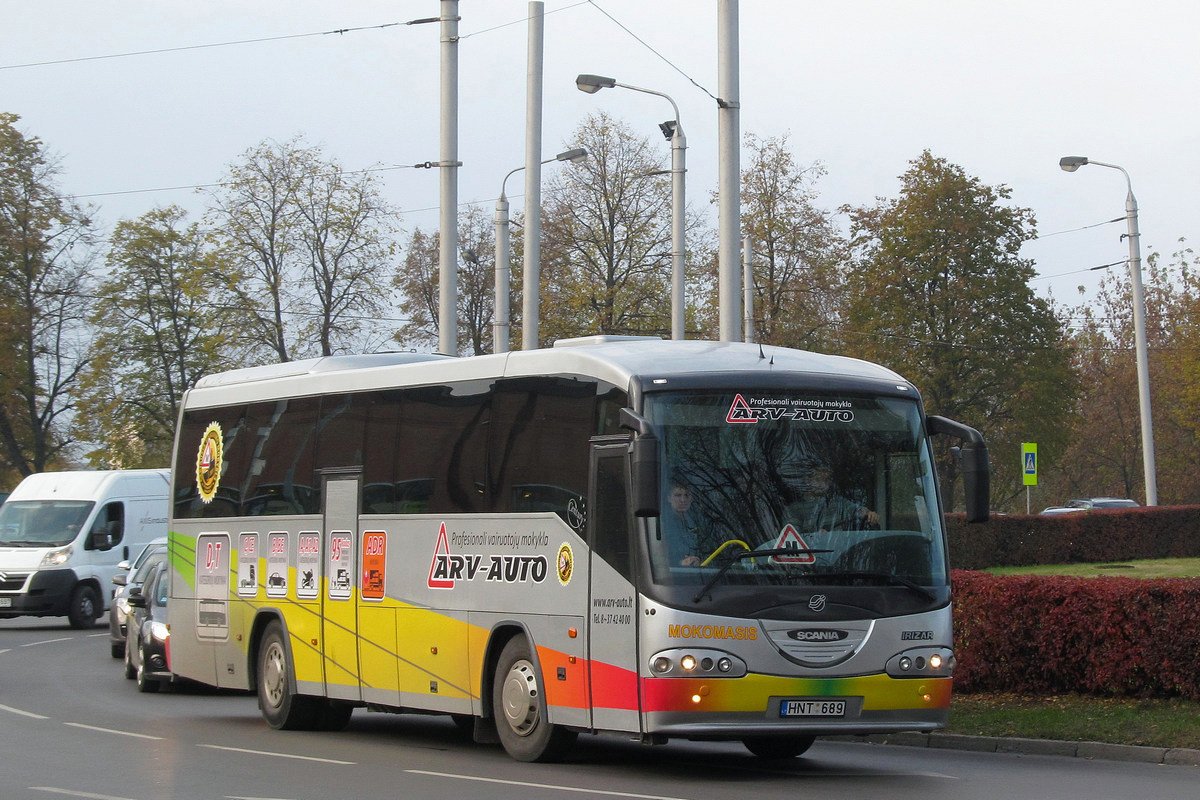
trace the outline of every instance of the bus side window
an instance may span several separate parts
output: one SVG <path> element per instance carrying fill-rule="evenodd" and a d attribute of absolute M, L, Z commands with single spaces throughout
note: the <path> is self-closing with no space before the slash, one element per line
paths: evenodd
<path fill-rule="evenodd" d="M 594 552 L 608 563 L 624 577 L 632 581 L 633 575 L 630 553 L 630 534 L 625 459 L 621 457 L 606 457 L 596 459 L 596 495 L 589 511 L 592 521 L 592 545 Z"/>

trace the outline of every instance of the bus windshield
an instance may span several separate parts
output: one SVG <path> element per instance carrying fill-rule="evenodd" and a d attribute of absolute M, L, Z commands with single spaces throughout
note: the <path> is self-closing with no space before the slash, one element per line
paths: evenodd
<path fill-rule="evenodd" d="M 73 542 L 95 504 L 90 501 L 48 500 L 25 501 L 9 501 L 0 506 L 0 545 L 11 547 L 58 547 Z"/>
<path fill-rule="evenodd" d="M 773 390 L 766 391 L 653 393 L 646 396 L 646 411 L 662 438 L 662 512 L 647 526 L 653 583 L 665 586 L 699 584 L 707 594 L 747 585 L 811 587 L 873 585 L 904 586 L 933 598 L 923 587 L 945 587 L 948 578 L 934 474 L 916 400 L 894 397 Z"/>

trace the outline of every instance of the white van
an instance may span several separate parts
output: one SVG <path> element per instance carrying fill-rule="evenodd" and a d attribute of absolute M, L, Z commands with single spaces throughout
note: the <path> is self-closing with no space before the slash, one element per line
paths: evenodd
<path fill-rule="evenodd" d="M 73 628 L 92 627 L 110 603 L 112 579 L 121 563 L 153 539 L 166 536 L 170 482 L 169 469 L 147 470 L 46 472 L 25 477 L 0 508 L 0 619 L 21 616 L 67 616 Z"/>

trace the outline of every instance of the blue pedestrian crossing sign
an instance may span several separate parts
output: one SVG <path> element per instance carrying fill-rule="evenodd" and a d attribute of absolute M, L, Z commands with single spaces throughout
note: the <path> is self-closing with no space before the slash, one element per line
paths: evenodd
<path fill-rule="evenodd" d="M 1023 481 L 1023 485 L 1028 486 L 1034 486 L 1038 485 L 1037 443 L 1022 443 Z"/>

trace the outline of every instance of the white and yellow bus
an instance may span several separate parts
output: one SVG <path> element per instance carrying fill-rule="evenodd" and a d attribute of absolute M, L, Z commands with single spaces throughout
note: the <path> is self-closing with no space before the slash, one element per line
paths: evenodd
<path fill-rule="evenodd" d="M 209 375 L 185 396 L 177 433 L 171 537 L 170 667 L 176 674 L 216 686 L 256 691 L 263 715 L 273 728 L 341 729 L 354 709 L 449 714 L 482 741 L 499 741 L 516 760 L 560 758 L 580 732 L 618 732 L 658 744 L 670 738 L 740 740 L 756 755 L 778 758 L 802 754 L 818 735 L 933 730 L 946 723 L 954 664 L 948 560 L 930 436 L 941 433 L 957 438 L 970 520 L 987 519 L 987 450 L 975 429 L 924 413 L 917 388 L 884 367 L 856 360 L 751 344 L 589 337 L 538 350 L 461 359 L 412 353 L 331 357 Z"/>

